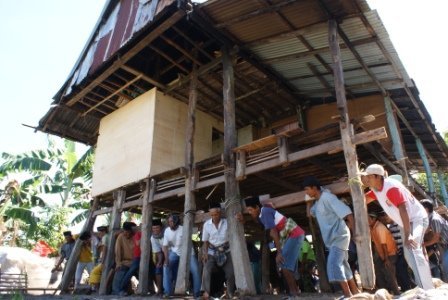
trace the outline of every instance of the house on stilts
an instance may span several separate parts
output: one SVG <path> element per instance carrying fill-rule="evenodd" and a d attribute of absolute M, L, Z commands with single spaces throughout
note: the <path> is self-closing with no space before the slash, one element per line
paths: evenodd
<path fill-rule="evenodd" d="M 111 213 L 110 231 L 119 230 L 122 211 L 142 213 L 142 253 L 148 253 L 152 217 L 175 211 L 184 214 L 184 254 L 188 253 L 194 224 L 204 221 L 210 198 L 223 200 L 232 236 L 230 241 L 237 287 L 243 295 L 255 292 L 244 238 L 265 240 L 256 227 L 244 227 L 231 217 L 242 209 L 241 196 L 269 194 L 269 201 L 313 235 L 317 251 L 320 274 L 325 274 L 323 248 L 316 223 L 306 216 L 304 194 L 300 185 L 305 176 L 314 175 L 333 191 L 353 204 L 358 235 L 357 248 L 362 286 L 372 288 L 374 280 L 364 192 L 357 175 L 359 166 L 377 162 L 384 165 L 390 174 L 401 174 L 406 184 L 421 198 L 436 199 L 432 180 L 427 191 L 420 187 L 409 174 L 417 171 L 442 174 L 448 170 L 448 148 L 434 126 L 415 85 L 402 64 L 376 11 L 370 9 L 365 0 L 210 0 L 200 4 L 185 0 L 109 0 L 70 75 L 54 98 L 53 105 L 39 123 L 38 130 L 96 147 L 91 210 L 83 230 L 92 230 L 96 215 Z M 188 281 L 186 256 L 182 254 L 176 291 L 184 294 Z M 149 255 L 142 255 L 139 292 L 148 293 L 147 272 Z M 74 272 L 78 243 L 61 282 L 61 289 L 66 290 Z M 103 271 L 106 275 L 112 266 L 114 241 L 112 237 Z M 322 275 L 321 286 L 323 291 L 329 290 L 329 284 Z M 263 262 L 267 263 L 268 249 L 263 241 Z M 104 274 L 99 293 L 106 293 Z M 443 201 L 448 201 L 444 185 L 441 181 Z M 264 285 L 268 274 L 263 273 Z"/>

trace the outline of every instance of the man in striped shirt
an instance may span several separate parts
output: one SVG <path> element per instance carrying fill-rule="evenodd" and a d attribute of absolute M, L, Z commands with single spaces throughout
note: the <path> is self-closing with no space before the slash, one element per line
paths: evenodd
<path fill-rule="evenodd" d="M 442 263 L 442 268 L 444 275 L 445 282 L 448 277 L 448 223 L 441 215 L 434 211 L 433 204 L 431 200 L 425 199 L 420 201 L 422 205 L 423 205 L 427 212 L 429 217 L 429 226 L 433 233 L 432 238 L 424 242 L 424 246 L 429 246 L 437 244 L 439 249 L 441 253 Z"/>
<path fill-rule="evenodd" d="M 403 252 L 403 244 L 401 236 L 400 228 L 399 228 L 398 224 L 394 223 L 385 213 L 379 215 L 379 220 L 384 224 L 385 224 L 393 236 L 397 246 L 397 258 L 395 266 L 396 266 L 396 275 L 398 284 L 400 287 L 402 292 L 412 289 L 411 279 L 408 270 L 408 265 L 405 259 Z"/>
<path fill-rule="evenodd" d="M 304 230 L 297 225 L 291 218 L 287 218 L 269 205 L 261 205 L 260 201 L 258 196 L 246 198 L 245 201 L 247 211 L 253 219 L 258 220 L 261 222 L 265 229 L 270 231 L 270 235 L 273 240 L 277 250 L 276 262 L 281 270 L 288 286 L 289 293 L 292 299 L 295 299 L 298 295 L 298 290 L 294 276 L 302 243 L 304 239 Z"/>

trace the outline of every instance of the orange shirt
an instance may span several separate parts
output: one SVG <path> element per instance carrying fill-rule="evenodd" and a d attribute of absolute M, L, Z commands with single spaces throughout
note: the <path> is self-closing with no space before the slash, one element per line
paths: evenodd
<path fill-rule="evenodd" d="M 386 244 L 388 253 L 387 252 L 387 256 L 396 255 L 397 250 L 396 243 L 392 235 L 385 225 L 377 220 L 374 225 L 371 229 L 371 236 L 376 250 L 381 259 L 384 260 L 385 258 L 383 252 L 382 244 Z"/>

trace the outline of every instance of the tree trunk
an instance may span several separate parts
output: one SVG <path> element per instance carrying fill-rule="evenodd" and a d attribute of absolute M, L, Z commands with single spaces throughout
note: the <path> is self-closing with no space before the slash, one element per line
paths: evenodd
<path fill-rule="evenodd" d="M 114 192 L 114 204 L 112 213 L 111 218 L 111 222 L 109 225 L 109 238 L 105 260 L 103 263 L 103 266 L 99 291 L 99 295 L 105 295 L 107 292 L 108 275 L 111 270 L 114 263 L 115 257 L 115 245 L 116 239 L 115 234 L 120 230 L 121 218 L 121 209 L 126 197 L 126 192 L 121 189 Z"/>
<path fill-rule="evenodd" d="M 144 189 L 143 199 L 142 216 L 141 222 L 142 222 L 141 228 L 142 234 L 140 245 L 142 254 L 141 257 L 139 269 L 139 282 L 138 289 L 137 293 L 141 295 L 146 295 L 149 291 L 149 268 L 151 257 L 151 241 L 150 239 L 152 227 L 153 209 L 152 201 L 154 196 L 155 187 L 155 183 L 154 179 L 150 180 L 145 180 Z"/>
<path fill-rule="evenodd" d="M 329 20 L 329 43 L 331 51 L 333 63 L 334 83 L 336 91 L 337 105 L 340 116 L 340 127 L 341 137 L 349 179 L 349 185 L 353 202 L 356 233 L 355 239 L 357 247 L 359 270 L 361 277 L 361 281 L 364 288 L 371 289 L 375 287 L 375 277 L 372 258 L 370 232 L 367 217 L 367 206 L 366 208 L 364 193 L 361 187 L 356 149 L 352 141 L 354 135 L 353 131 L 353 127 L 349 119 L 345 92 L 343 71 L 337 32 L 337 24 L 335 20 Z"/>
<path fill-rule="evenodd" d="M 78 238 L 75 243 L 74 249 L 73 249 L 69 259 L 65 267 L 63 276 L 61 280 L 60 287 L 61 292 L 64 293 L 68 290 L 69 285 L 75 274 L 76 267 L 78 262 L 82 244 L 82 241 Z M 96 217 L 93 213 L 98 209 L 99 203 L 99 198 L 95 197 L 91 207 L 86 221 L 81 231 L 81 233 L 86 231 L 91 232 L 93 228 L 95 221 Z"/>
<path fill-rule="evenodd" d="M 194 224 L 194 214 L 196 210 L 196 205 L 194 189 L 194 144 L 195 122 L 195 114 L 197 99 L 197 89 L 198 81 L 196 68 L 194 67 L 190 84 L 189 107 L 185 140 L 185 167 L 186 171 L 185 188 L 184 218 L 183 227 L 181 253 L 175 291 L 176 294 L 184 294 L 188 288 L 190 275 L 190 260 L 192 245 L 192 231 Z"/>
<path fill-rule="evenodd" d="M 235 119 L 235 104 L 233 68 L 228 48 L 225 45 L 222 49 L 223 73 L 223 95 L 224 117 L 224 148 L 223 159 L 225 179 L 225 198 L 226 214 L 228 223 L 229 239 L 230 248 L 234 270 L 236 286 L 241 296 L 246 295 L 253 295 L 256 293 L 246 244 L 244 234 L 244 228 L 242 224 L 238 222 L 234 216 L 242 211 L 240 196 L 238 194 L 238 188 L 235 173 L 235 158 L 232 149 L 237 146 L 236 128 Z"/>

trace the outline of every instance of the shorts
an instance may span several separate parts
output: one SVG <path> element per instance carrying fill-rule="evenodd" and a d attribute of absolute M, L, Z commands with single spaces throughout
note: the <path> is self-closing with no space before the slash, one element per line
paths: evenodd
<path fill-rule="evenodd" d="M 327 272 L 328 278 L 330 282 L 340 282 L 347 281 L 353 278 L 352 272 L 348 263 L 348 251 L 332 246 L 329 250 L 329 254 L 327 260 Z"/>
<path fill-rule="evenodd" d="M 284 263 L 278 267 L 282 267 L 281 268 L 289 270 L 292 272 L 296 271 L 298 259 L 300 252 L 301 247 L 305 237 L 302 233 L 300 236 L 286 239 L 282 249 L 282 255 L 284 258 Z"/>

